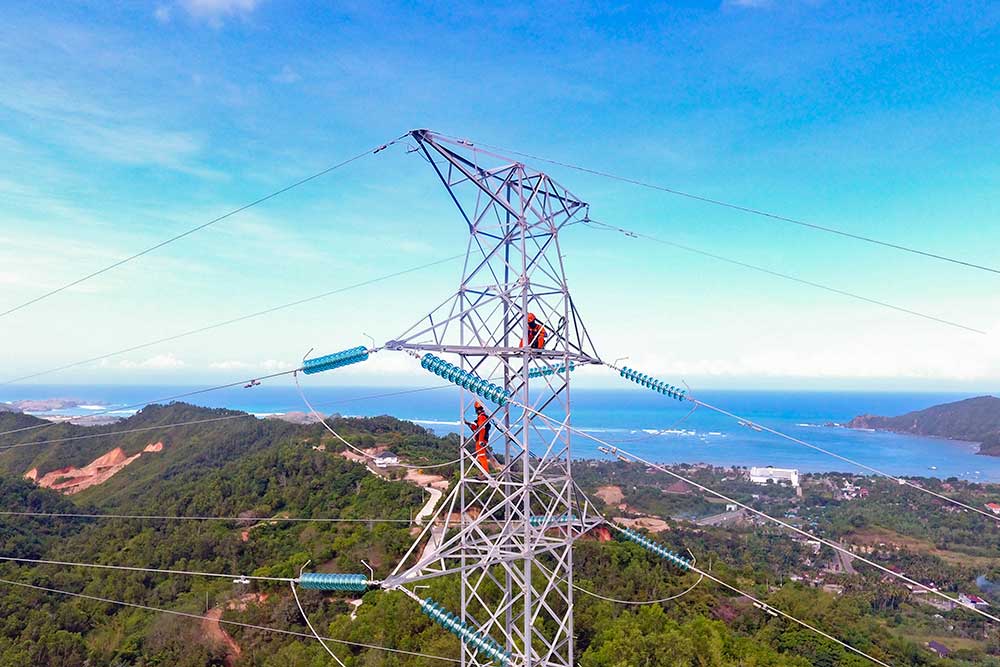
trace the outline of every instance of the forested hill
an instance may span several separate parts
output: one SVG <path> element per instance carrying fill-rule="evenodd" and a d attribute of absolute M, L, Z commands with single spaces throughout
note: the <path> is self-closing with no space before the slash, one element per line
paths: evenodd
<path fill-rule="evenodd" d="M 364 558 L 384 576 L 411 543 L 408 521 L 424 503 L 426 494 L 414 484 L 386 479 L 338 454 L 344 447 L 319 425 L 298 425 L 232 412 L 176 404 L 149 407 L 133 417 L 110 426 L 90 427 L 60 424 L 1 437 L 0 446 L 26 445 L 0 451 L 0 510 L 169 517 L 249 517 L 243 521 L 0 516 L 0 556 L 222 573 L 292 576 L 309 560 L 321 570 L 356 571 Z M 217 667 L 234 661 L 199 622 L 1 584 L 0 589 L 0 664 L 62 667 L 131 666 Z M 200 614 L 208 603 L 232 617 L 296 631 L 306 631 L 284 587 L 235 585 L 230 578 L 212 579 L 0 562 L 0 579 Z M 441 462 L 455 454 L 455 440 L 436 437 L 417 425 L 388 417 L 330 420 L 337 430 L 358 447 L 389 446 L 412 461 Z M 24 471 L 35 466 L 42 472 L 85 463 L 116 447 L 133 456 L 151 443 L 164 443 L 160 451 L 144 454 L 107 481 L 73 496 L 64 496 L 23 479 Z M 287 637 L 257 633 L 239 638 L 247 665 L 327 665 L 322 649 Z M 319 618 L 343 613 L 345 606 L 305 592 L 305 601 Z M 42 423 L 31 416 L 0 414 L 0 431 Z M 255 617 L 228 608 L 250 593 L 272 602 L 254 607 Z M 286 653 L 303 647 L 309 660 L 289 659 Z M 43 444 L 49 440 L 93 435 L 97 437 Z M 278 518 L 261 522 L 250 517 Z"/>
<path fill-rule="evenodd" d="M 982 396 L 940 405 L 894 417 L 863 415 L 854 418 L 846 425 L 851 428 L 864 428 L 947 438 L 981 443 L 980 453 L 989 455 L 1000 456 L 1000 398 L 992 396 Z"/>
<path fill-rule="evenodd" d="M 85 501 L 123 504 L 131 498 L 157 489 L 156 485 L 181 480 L 192 483 L 211 472 L 284 444 L 323 443 L 329 452 L 341 451 L 344 446 L 330 437 L 320 424 L 298 425 L 275 419 L 259 419 L 247 413 L 223 409 L 208 409 L 184 403 L 174 403 L 167 405 L 151 405 L 126 420 L 103 426 L 81 426 L 67 423 L 51 424 L 26 414 L 0 413 L 0 432 L 34 426 L 45 426 L 0 437 L 0 473 L 21 478 L 31 469 L 39 476 L 71 466 L 82 467 L 118 447 L 126 457 L 143 454 L 107 481 L 83 492 Z M 443 462 L 455 447 L 444 439 L 437 438 L 421 427 L 389 417 L 367 418 L 335 418 L 331 422 L 337 430 L 363 447 L 386 446 L 406 455 L 416 464 Z M 155 453 L 142 453 L 150 445 L 158 445 Z"/>
<path fill-rule="evenodd" d="M 136 571 L 0 560 L 0 666 L 77 667 L 320 667 L 334 663 L 309 633 L 285 581 L 242 581 L 239 575 L 293 578 L 304 564 L 320 572 L 364 572 L 363 559 L 381 580 L 402 560 L 420 529 L 409 522 L 430 495 L 396 471 L 375 470 L 340 455 L 344 446 L 320 425 L 301 425 L 179 404 L 149 407 L 121 423 L 96 428 L 61 424 L 0 437 L 0 455 L 0 557 L 130 567 Z M 630 601 L 667 600 L 647 606 L 621 605 L 580 593 L 574 603 L 579 666 L 668 665 L 675 667 L 860 667 L 868 663 L 840 647 L 670 565 L 632 542 L 582 539 L 574 546 L 575 582 L 583 589 Z M 655 538 L 674 551 L 690 549 L 713 573 L 897 666 L 1000 667 L 1000 638 L 962 609 L 941 620 L 938 609 L 907 598 L 905 589 L 886 585 L 879 572 L 849 574 L 823 571 L 834 559 L 759 524 L 712 526 L 676 521 Z M 912 489 L 887 482 L 856 506 L 833 498 L 843 480 L 809 479 L 803 499 L 784 487 L 764 490 L 729 471 L 691 468 L 685 474 L 777 515 L 807 511 L 823 532 L 837 539 L 860 534 L 884 541 L 895 531 L 914 529 L 935 553 L 953 557 L 958 566 L 929 553 L 893 552 L 891 563 L 957 594 L 997 562 L 997 530 L 984 530 L 969 513 L 940 514 Z M 433 623 L 403 594 L 379 591 L 337 597 L 304 590 L 299 593 L 313 623 L 324 635 L 359 644 L 333 646 L 347 667 L 425 667 L 453 664 L 460 653 L 459 640 Z M 722 510 L 694 493 L 667 492 L 673 481 L 636 464 L 587 462 L 578 467 L 582 486 L 593 492 L 602 485 L 617 484 L 624 500 L 600 506 L 608 513 L 631 519 Z M 446 462 L 456 456 L 457 437 L 437 437 L 418 426 L 389 417 L 330 420 L 334 428 L 357 447 L 388 446 L 410 464 Z M 126 456 L 142 455 L 108 480 L 73 495 L 61 495 L 22 478 L 31 467 L 43 473 L 84 464 L 119 447 Z M 461 607 L 457 578 L 429 580 L 426 594 L 453 611 Z M 932 634 L 955 648 L 952 659 L 942 664 L 919 642 Z M 0 431 L 43 423 L 29 415 L 0 414 Z M 790 578 L 803 573 L 829 578 L 833 591 L 809 587 Z M 292 637 L 246 626 L 224 626 L 231 640 L 220 639 L 222 620 L 306 634 Z M 151 572 L 151 568 L 222 574 L 215 578 Z M 986 489 L 960 488 L 967 502 L 984 502 Z M 387 653 L 370 645 L 431 654 L 439 658 Z M 184 617 L 111 603 L 107 600 L 181 612 Z M 942 552 L 951 539 L 963 552 Z M 448 467 L 431 470 L 454 480 Z"/>

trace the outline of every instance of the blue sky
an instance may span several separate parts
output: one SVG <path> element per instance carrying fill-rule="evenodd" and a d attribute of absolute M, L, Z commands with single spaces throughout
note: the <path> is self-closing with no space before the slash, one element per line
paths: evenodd
<path fill-rule="evenodd" d="M 13 305 L 417 126 L 640 178 L 994 266 L 1000 245 L 1000 7 L 995 3 L 887 3 L 742 1 L 629 4 L 499 3 L 450 9 L 443 4 L 299 3 L 262 0 L 184 0 L 158 3 L 9 3 L 0 37 L 0 306 Z M 1000 277 L 901 254 L 559 168 L 540 165 L 591 205 L 594 218 L 989 330 L 977 336 L 660 246 L 578 227 L 566 233 L 567 268 L 576 301 L 604 357 L 628 355 L 638 368 L 701 386 L 993 390 L 1000 379 Z M 6 378 L 84 358 L 454 254 L 464 249 L 464 228 L 426 164 L 393 148 L 0 321 L 0 363 Z M 310 348 L 329 351 L 397 335 L 456 287 L 456 264 L 41 379 L 49 383 L 188 383 L 235 379 L 292 363 Z M 404 360 L 386 359 L 344 374 L 346 383 L 425 382 Z M 593 371 L 580 380 L 599 385 L 605 378 Z"/>

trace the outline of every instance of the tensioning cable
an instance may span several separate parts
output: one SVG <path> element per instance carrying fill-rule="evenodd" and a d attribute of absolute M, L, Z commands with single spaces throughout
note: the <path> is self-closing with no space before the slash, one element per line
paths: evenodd
<path fill-rule="evenodd" d="M 374 284 L 457 260 L 466 255 L 462 253 L 379 276 L 303 298 L 277 305 L 264 309 L 150 341 L 80 360 L 13 378 L 0 382 L 1 386 L 39 377 L 56 372 L 103 360 L 123 354 L 136 351 L 183 338 L 269 314 Z"/>
<path fill-rule="evenodd" d="M 265 202 L 350 164 L 355 161 L 370 154 L 376 154 L 409 135 L 402 135 L 391 141 L 364 151 L 349 158 L 241 206 L 228 212 L 115 262 L 17 305 L 0 312 L 0 318 L 27 307 L 132 261 L 253 207 Z"/>
<path fill-rule="evenodd" d="M 975 512 L 996 522 L 1000 522 L 1000 517 L 984 510 L 916 484 L 909 480 L 897 476 L 782 432 L 703 401 L 687 394 L 686 390 L 680 390 L 662 381 L 627 367 L 619 367 L 610 363 L 605 363 L 606 366 L 616 371 L 624 378 L 676 400 L 689 401 L 698 407 L 702 407 L 735 420 L 740 424 L 758 431 L 763 431 L 831 457 L 893 481 L 902 486 L 908 487 L 967 510 Z"/>
<path fill-rule="evenodd" d="M 619 232 L 629 237 L 644 239 L 688 252 L 804 285 L 878 306 L 952 327 L 987 336 L 987 331 L 901 306 L 805 279 L 789 274 L 773 270 L 692 247 L 639 232 L 588 219 L 585 223 L 592 228 Z"/>
<path fill-rule="evenodd" d="M 950 257 L 942 254 L 923 250 L 862 235 L 785 216 L 746 206 L 632 178 L 570 163 L 480 142 L 474 142 L 435 132 L 431 134 L 453 143 L 468 147 L 474 151 L 479 150 L 476 146 L 483 146 L 497 151 L 559 166 L 581 172 L 671 194 L 753 215 L 787 223 L 908 253 L 996 274 L 1000 274 L 1000 269 Z"/>
<path fill-rule="evenodd" d="M 106 598 L 6 579 L 0 579 L 0 583 L 24 588 L 126 607 L 187 618 L 201 622 L 212 621 L 226 625 L 303 638 L 314 639 L 312 634 L 234 621 L 223 618 L 217 619 L 202 615 Z M 323 641 L 354 647 L 382 651 L 395 654 L 426 658 L 456 664 L 462 662 L 454 658 L 359 642 L 323 637 Z"/>
<path fill-rule="evenodd" d="M 132 428 L 106 432 L 88 434 L 38 441 L 33 441 L 4 446 L 0 446 L 0 451 L 8 449 L 39 445 L 58 444 L 73 441 L 123 435 L 132 433 L 162 430 L 197 424 L 237 419 L 260 418 L 250 412 L 218 417 L 172 423 L 154 426 Z M 359 401 L 376 399 L 444 389 L 450 389 L 453 385 L 438 385 L 432 386 L 367 395 L 316 404 L 325 407 Z M 286 412 L 294 409 L 289 407 Z"/>

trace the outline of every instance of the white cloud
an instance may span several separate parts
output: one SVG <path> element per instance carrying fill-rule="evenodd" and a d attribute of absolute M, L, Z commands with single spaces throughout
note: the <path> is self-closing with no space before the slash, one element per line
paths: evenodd
<path fill-rule="evenodd" d="M 1000 376 L 1000 348 L 995 344 L 1000 337 L 1000 327 L 993 326 L 988 335 L 980 337 L 972 334 L 956 334 L 966 337 L 962 345 L 946 344 L 955 334 L 932 331 L 921 336 L 926 339 L 903 344 L 897 331 L 869 332 L 862 346 L 851 342 L 830 342 L 817 346 L 803 339 L 802 344 L 760 344 L 751 349 L 743 347 L 719 354 L 719 350 L 705 349 L 684 359 L 648 352 L 636 364 L 642 364 L 654 374 L 675 377 L 730 379 L 803 378 L 822 380 L 949 380 L 969 382 L 985 382 Z"/>
<path fill-rule="evenodd" d="M 40 84 L 24 81 L 5 82 L 10 93 L 0 98 L 0 107 L 5 107 L 19 114 L 44 122 L 57 138 L 58 142 L 119 163 L 130 165 L 156 165 L 194 173 L 207 171 L 193 166 L 191 162 L 202 151 L 203 141 L 192 132 L 163 129 L 134 117 L 130 119 L 114 111 L 111 105 L 93 100 L 88 93 L 68 89 L 56 84 Z"/>
<path fill-rule="evenodd" d="M 96 125 L 91 125 L 75 136 L 75 143 L 86 150 L 110 160 L 123 164 L 132 165 L 154 164 L 183 171 L 188 169 L 185 165 L 200 152 L 203 144 L 191 134 L 184 132 L 166 131 L 137 127 L 104 127 Z"/>
<path fill-rule="evenodd" d="M 252 365 L 246 362 L 235 360 L 226 360 L 209 363 L 209 367 L 213 369 L 228 370 L 249 369 Z"/>
<path fill-rule="evenodd" d="M 273 77 L 273 80 L 279 83 L 290 84 L 298 82 L 302 78 L 294 69 L 287 65 L 285 65 L 282 69 L 280 73 Z"/>
<path fill-rule="evenodd" d="M 259 370 L 271 372 L 293 368 L 293 363 L 270 359 L 256 362 L 248 362 L 240 360 L 229 360 L 210 362 L 209 368 L 221 370 Z"/>
<path fill-rule="evenodd" d="M 179 359 L 171 353 L 167 353 L 154 356 L 139 362 L 126 360 L 119 363 L 121 368 L 132 369 L 167 370 L 180 368 L 186 366 L 185 362 Z"/>
<path fill-rule="evenodd" d="M 246 16 L 253 12 L 259 4 L 259 0 L 181 0 L 180 4 L 193 18 L 205 21 L 215 27 L 221 26 L 223 18 L 234 16 Z"/>
<path fill-rule="evenodd" d="M 171 8 L 165 5 L 161 5 L 156 7 L 154 11 L 154 17 L 159 23 L 164 24 L 168 23 L 171 18 Z"/>
<path fill-rule="evenodd" d="M 773 6 L 773 0 L 723 0 L 722 7 L 725 8 L 735 7 L 755 9 L 766 8 Z"/>

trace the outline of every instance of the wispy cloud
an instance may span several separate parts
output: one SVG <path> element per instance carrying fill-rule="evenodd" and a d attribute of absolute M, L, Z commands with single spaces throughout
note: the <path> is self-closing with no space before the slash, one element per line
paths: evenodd
<path fill-rule="evenodd" d="M 117 113 L 82 93 L 53 85 L 44 85 L 8 79 L 4 84 L 10 93 L 0 97 L 0 105 L 28 119 L 45 121 L 45 125 L 60 144 L 125 165 L 154 165 L 187 172 L 208 172 L 194 163 L 203 147 L 203 141 L 195 133 L 159 128 L 154 120 L 133 118 Z"/>
<path fill-rule="evenodd" d="M 124 360 L 118 363 L 120 367 L 126 369 L 166 370 L 172 370 L 184 367 L 186 363 L 171 353 L 166 353 L 153 356 L 141 361 Z"/>
<path fill-rule="evenodd" d="M 768 8 L 773 6 L 773 0 L 723 0 L 722 5 L 723 8 L 736 7 L 753 9 Z"/>
<path fill-rule="evenodd" d="M 271 359 L 260 361 L 250 362 L 239 360 L 228 360 L 211 362 L 208 364 L 209 368 L 220 370 L 258 370 L 271 372 L 289 369 L 293 367 L 292 363 Z"/>
<path fill-rule="evenodd" d="M 273 77 L 273 80 L 278 83 L 289 84 L 295 83 L 301 80 L 301 75 L 295 70 L 286 64 L 279 73 Z"/>
<path fill-rule="evenodd" d="M 181 0 L 180 4 L 193 18 L 204 21 L 215 27 L 220 26 L 225 18 L 247 16 L 259 6 L 259 0 Z"/>
<path fill-rule="evenodd" d="M 111 127 L 86 124 L 73 139 L 78 146 L 110 160 L 123 164 L 132 165 L 153 164 L 181 171 L 189 171 L 191 160 L 201 151 L 202 145 L 201 141 L 188 132 L 164 131 L 140 127 Z"/>

